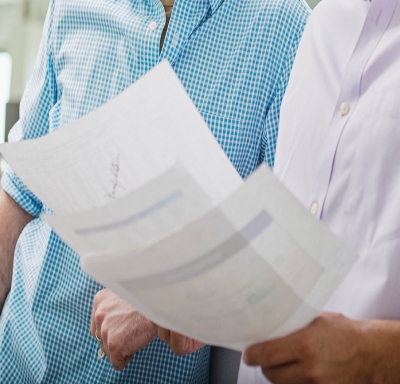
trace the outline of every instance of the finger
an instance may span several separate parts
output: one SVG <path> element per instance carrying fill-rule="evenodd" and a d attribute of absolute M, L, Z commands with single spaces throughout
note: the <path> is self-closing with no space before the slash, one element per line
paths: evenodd
<path fill-rule="evenodd" d="M 97 334 L 97 337 L 101 340 L 98 340 L 99 344 L 99 348 L 104 352 L 107 357 L 108 360 L 111 361 L 111 357 L 109 345 L 108 341 L 109 335 L 108 331 L 107 326 L 102 326 L 104 325 L 103 321 L 99 321 L 99 317 L 96 311 L 95 320 L 95 338 Z"/>
<path fill-rule="evenodd" d="M 171 339 L 170 346 L 171 348 L 176 355 L 180 356 L 185 354 L 188 353 L 186 346 L 186 344 L 187 338 L 184 336 L 178 333 L 171 331 L 170 334 L 170 341 Z"/>
<path fill-rule="evenodd" d="M 129 356 L 129 359 L 125 363 L 126 355 L 121 354 L 121 340 L 118 339 L 113 332 L 110 333 L 107 331 L 108 327 L 106 326 L 101 330 L 96 332 L 99 336 L 101 333 L 101 341 L 100 346 L 104 353 L 106 354 L 107 358 L 116 370 L 122 370 L 133 356 Z"/>
<path fill-rule="evenodd" d="M 243 359 L 245 363 L 251 366 L 262 366 L 271 367 L 278 366 L 284 364 L 288 364 L 297 360 L 291 349 L 287 350 L 282 346 L 276 343 L 272 344 L 269 342 L 259 344 L 249 347 L 244 354 Z"/>
<path fill-rule="evenodd" d="M 97 292 L 94 298 L 93 303 L 91 321 L 91 333 L 95 338 L 95 332 L 100 330 L 103 321 L 105 316 L 105 312 L 103 308 L 105 306 L 102 304 L 106 302 L 110 295 L 110 290 L 104 289 Z M 100 337 L 99 332 L 98 335 Z"/>
<path fill-rule="evenodd" d="M 262 371 L 265 377 L 271 382 L 275 384 L 307 384 L 311 382 L 315 382 L 312 377 L 305 378 L 303 367 L 300 363 L 293 363 L 270 368 L 262 367 Z"/>
<path fill-rule="evenodd" d="M 189 337 L 187 337 L 175 332 L 171 332 L 172 346 L 173 347 L 171 347 L 175 354 L 179 356 L 186 355 L 184 354 L 192 353 L 204 347 L 206 344 L 203 343 L 195 340 Z"/>
<path fill-rule="evenodd" d="M 179 356 L 187 353 L 186 348 L 186 344 L 187 338 L 184 336 L 178 333 L 159 327 L 158 326 L 157 331 L 159 338 L 169 345 L 172 350 L 175 354 Z"/>
<path fill-rule="evenodd" d="M 157 333 L 160 339 L 164 341 L 165 343 L 170 345 L 171 341 L 171 333 L 169 330 L 159 327 L 157 327 Z"/>
<path fill-rule="evenodd" d="M 107 340 L 107 335 L 101 334 L 101 330 L 97 330 L 97 334 L 101 340 L 101 341 L 99 344 L 99 346 L 106 355 L 108 360 L 109 360 L 111 363 L 112 359 L 110 351 Z"/>
<path fill-rule="evenodd" d="M 206 344 L 202 342 L 194 341 L 194 350 L 197 350 L 205 347 L 206 345 Z"/>
<path fill-rule="evenodd" d="M 107 315 L 109 311 L 100 301 L 97 306 L 94 309 L 93 320 L 92 320 L 94 331 L 94 337 L 98 336 L 98 337 L 104 341 L 108 340 L 107 339 L 107 327 L 103 327 L 104 323 L 106 320 Z"/>
<path fill-rule="evenodd" d="M 96 296 L 95 297 L 93 301 L 92 311 L 91 316 L 90 331 L 93 337 L 95 337 L 96 327 L 95 319 L 95 315 L 97 307 Z"/>
<path fill-rule="evenodd" d="M 129 362 L 130 362 L 134 355 L 124 356 L 120 354 L 121 353 L 115 351 L 111 351 L 110 353 L 110 357 L 109 359 L 115 370 L 119 371 L 124 369 Z"/>
<path fill-rule="evenodd" d="M 251 346 L 244 352 L 244 362 L 249 365 L 254 366 L 262 365 L 263 366 L 272 367 L 291 363 L 297 361 L 301 358 L 302 345 L 306 342 L 307 336 L 307 328 L 291 334 L 287 336 Z"/>

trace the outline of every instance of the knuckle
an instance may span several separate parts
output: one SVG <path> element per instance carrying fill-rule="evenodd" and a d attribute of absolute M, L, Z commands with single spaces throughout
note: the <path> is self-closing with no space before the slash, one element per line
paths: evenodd
<path fill-rule="evenodd" d="M 262 360 L 263 365 L 268 367 L 269 366 L 274 365 L 276 357 L 274 352 L 268 349 L 263 351 Z"/>
<path fill-rule="evenodd" d="M 110 335 L 110 330 L 107 325 L 106 323 L 103 323 L 101 327 L 100 334 L 101 332 L 101 337 L 102 339 L 107 341 L 109 339 Z"/>
<path fill-rule="evenodd" d="M 316 349 L 314 343 L 311 339 L 308 339 L 302 343 L 299 348 L 300 357 L 313 358 L 316 356 Z"/>
<path fill-rule="evenodd" d="M 102 301 L 103 301 L 103 300 L 105 296 L 105 291 L 104 289 L 99 291 L 98 291 L 95 296 L 94 298 L 94 302 L 97 304 Z"/>
<path fill-rule="evenodd" d="M 107 340 L 107 345 L 109 350 L 114 352 L 115 354 L 116 348 L 117 350 L 119 344 L 118 340 L 115 336 L 111 334 L 112 335 L 108 335 Z"/>
<path fill-rule="evenodd" d="M 95 311 L 94 315 L 94 319 L 97 324 L 102 323 L 103 323 L 106 316 L 106 311 L 104 309 L 100 308 L 99 308 Z"/>
<path fill-rule="evenodd" d="M 331 324 L 334 323 L 342 321 L 345 319 L 345 316 L 339 313 L 321 313 L 313 322 L 315 326 L 321 328 L 325 328 Z"/>
<path fill-rule="evenodd" d="M 322 326 L 326 325 L 329 321 L 330 317 L 325 314 L 321 314 L 316 320 L 316 325 Z"/>

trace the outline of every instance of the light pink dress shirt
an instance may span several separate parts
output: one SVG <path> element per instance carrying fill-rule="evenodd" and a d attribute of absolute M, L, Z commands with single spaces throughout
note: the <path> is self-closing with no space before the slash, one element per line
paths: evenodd
<path fill-rule="evenodd" d="M 359 253 L 359 259 L 327 303 L 324 310 L 338 312 L 355 319 L 365 318 L 400 319 L 400 0 L 323 0 L 311 15 L 298 51 L 285 97 L 283 101 L 274 172 L 305 207 Z M 242 363 L 238 383 L 243 384 L 267 383 L 260 370 L 246 367 Z"/>

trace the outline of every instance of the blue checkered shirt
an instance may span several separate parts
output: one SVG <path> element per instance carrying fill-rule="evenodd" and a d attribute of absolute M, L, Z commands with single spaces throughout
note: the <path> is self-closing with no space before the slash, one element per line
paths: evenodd
<path fill-rule="evenodd" d="M 280 106 L 296 51 L 309 11 L 303 0 L 176 0 L 173 13 L 161 55 L 159 51 L 160 38 L 165 22 L 165 13 L 160 0 L 51 0 L 37 63 L 21 103 L 21 117 L 10 136 L 11 141 L 37 138 L 59 129 L 94 110 L 117 95 L 164 58 L 168 59 L 214 135 L 242 177 L 246 177 L 263 161 L 273 164 Z M 89 331 L 92 299 L 101 286 L 80 270 L 78 257 L 38 216 L 49 210 L 27 188 L 9 168 L 2 180 L 2 186 L 25 210 L 37 218 L 25 228 L 17 245 L 15 256 L 12 287 L 0 319 L 0 383 L 204 383 L 208 382 L 209 347 L 183 357 L 178 357 L 158 338 L 137 354 L 122 372 L 115 371 L 107 360 L 97 357 L 98 344 Z"/>

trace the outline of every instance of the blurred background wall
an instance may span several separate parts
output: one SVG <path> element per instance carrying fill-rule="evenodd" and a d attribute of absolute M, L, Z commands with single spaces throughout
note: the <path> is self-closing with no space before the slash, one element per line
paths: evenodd
<path fill-rule="evenodd" d="M 24 89 L 32 71 L 36 57 L 41 37 L 43 25 L 48 5 L 48 0 L 0 0 L 0 142 L 4 141 L 5 135 L 4 130 L 14 124 L 17 117 L 18 119 L 18 107 Z"/>
<path fill-rule="evenodd" d="M 41 38 L 42 30 L 48 6 L 49 0 L 0 0 L 0 143 L 6 139 L 9 130 L 19 118 L 19 104 L 25 87 L 32 72 Z M 313 8 L 320 0 L 308 0 L 310 7 Z M 0 159 L 0 177 L 2 172 L 2 164 Z"/>

